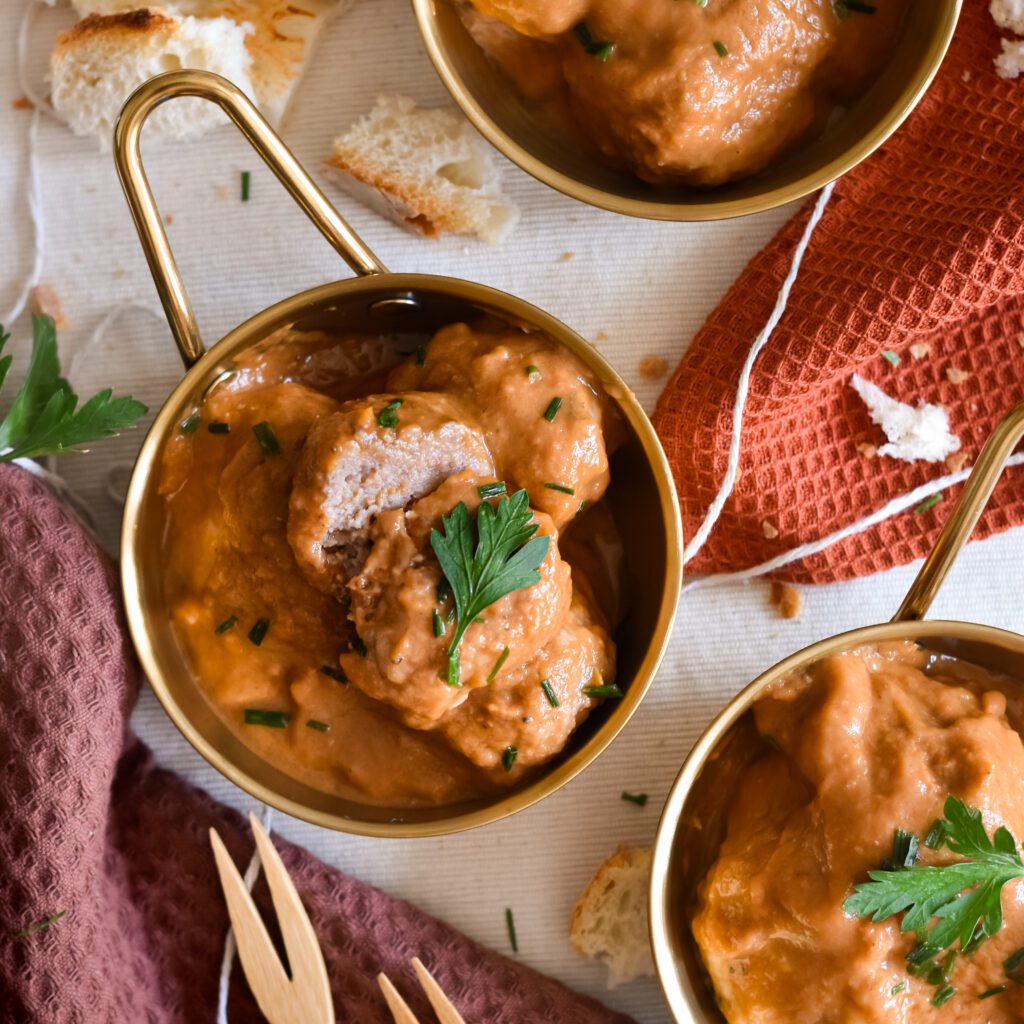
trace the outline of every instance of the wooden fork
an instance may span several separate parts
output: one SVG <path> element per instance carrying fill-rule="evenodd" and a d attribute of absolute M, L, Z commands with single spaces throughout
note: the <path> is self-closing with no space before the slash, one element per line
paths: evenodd
<path fill-rule="evenodd" d="M 271 1024 L 334 1024 L 335 1018 L 326 966 L 313 928 L 291 880 L 277 852 L 256 817 L 250 813 L 250 821 L 263 869 L 269 886 L 291 970 L 291 979 L 287 975 L 244 882 L 217 832 L 211 828 L 210 838 L 243 970 L 261 1011 Z"/>
<path fill-rule="evenodd" d="M 465 1024 L 463 1019 L 443 991 L 437 982 L 418 958 L 414 957 L 411 962 L 423 989 L 441 1024 Z M 383 972 L 378 975 L 377 980 L 387 1002 L 395 1024 L 419 1024 L 418 1020 L 387 976 Z"/>

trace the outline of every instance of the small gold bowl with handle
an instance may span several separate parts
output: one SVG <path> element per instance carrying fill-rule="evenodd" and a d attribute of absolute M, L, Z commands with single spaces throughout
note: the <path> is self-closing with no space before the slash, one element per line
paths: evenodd
<path fill-rule="evenodd" d="M 841 651 L 884 642 L 913 641 L 936 653 L 952 655 L 987 669 L 1024 681 L 1024 635 L 977 623 L 923 619 L 940 587 L 980 517 L 1003 470 L 1024 434 L 1024 403 L 1013 410 L 996 429 L 978 459 L 961 496 L 894 618 L 888 623 L 863 627 L 825 639 L 788 657 L 750 683 L 718 715 L 693 747 L 672 787 L 660 820 L 654 855 L 649 907 L 652 944 L 659 978 L 676 1024 L 707 1024 L 724 1021 L 690 927 L 700 885 L 718 856 L 731 804 L 741 774 L 765 748 L 753 722 L 752 707 L 772 684 Z"/>
<path fill-rule="evenodd" d="M 557 319 L 520 299 L 482 285 L 442 276 L 390 273 L 346 223 L 244 94 L 226 80 L 206 72 L 186 70 L 165 73 L 142 85 L 126 103 L 115 132 L 115 161 L 160 298 L 187 372 L 158 413 L 138 456 L 127 494 L 121 541 L 121 576 L 129 628 L 144 671 L 170 718 L 194 747 L 221 773 L 262 801 L 295 816 L 326 827 L 357 834 L 394 837 L 446 834 L 504 818 L 554 792 L 588 766 L 612 741 L 638 707 L 662 659 L 674 619 L 682 576 L 682 535 L 676 492 L 663 450 L 644 411 L 617 373 L 590 344 Z M 564 752 L 517 788 L 498 796 L 457 805 L 409 810 L 360 803 L 325 793 L 291 778 L 247 748 L 216 714 L 174 636 L 164 586 L 162 539 L 167 526 L 165 502 L 157 487 L 163 450 L 179 424 L 201 401 L 206 391 L 231 368 L 235 356 L 283 328 L 353 331 L 427 338 L 443 325 L 494 317 L 547 334 L 573 352 L 590 370 L 616 404 L 625 425 L 626 442 L 611 457 L 612 482 L 605 497 L 625 544 L 624 620 L 615 631 L 622 699 L 596 711 L 574 736 Z M 184 95 L 218 103 L 356 276 L 303 291 L 256 314 L 208 348 L 204 346 L 141 161 L 140 134 L 146 118 L 160 103 Z"/>
<path fill-rule="evenodd" d="M 519 96 L 515 87 L 476 43 L 462 22 L 457 5 L 463 0 L 411 0 L 427 53 L 453 99 L 483 136 L 521 169 L 551 187 L 582 202 L 625 215 L 667 221 L 713 221 L 762 212 L 806 196 L 843 175 L 880 147 L 911 113 L 931 83 L 950 45 L 963 0 L 911 0 L 899 39 L 884 69 L 868 90 L 851 108 L 832 120 L 823 135 L 800 143 L 756 175 L 712 188 L 648 185 L 626 170 L 613 168 L 555 117 L 542 115 L 535 105 Z"/>

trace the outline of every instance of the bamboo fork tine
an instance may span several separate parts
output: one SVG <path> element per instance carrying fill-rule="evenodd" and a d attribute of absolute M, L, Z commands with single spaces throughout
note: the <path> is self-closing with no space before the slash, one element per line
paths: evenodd
<path fill-rule="evenodd" d="M 436 981 L 418 957 L 413 957 L 412 964 L 422 987 L 441 1024 L 465 1024 L 464 1020 Z"/>
<path fill-rule="evenodd" d="M 377 975 L 377 980 L 390 1010 L 395 1024 L 419 1024 L 418 1020 L 385 973 L 381 972 Z"/>

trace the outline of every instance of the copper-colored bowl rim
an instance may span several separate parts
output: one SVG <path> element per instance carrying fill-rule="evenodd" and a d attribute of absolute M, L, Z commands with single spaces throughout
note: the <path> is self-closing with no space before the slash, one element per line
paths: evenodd
<path fill-rule="evenodd" d="M 955 0 L 937 43 L 882 119 L 854 145 L 819 168 L 791 182 L 752 196 L 715 200 L 715 189 L 708 190 L 708 201 L 667 203 L 625 196 L 587 184 L 548 165 L 515 140 L 493 121 L 460 77 L 451 61 L 438 31 L 434 12 L 437 4 L 448 0 L 411 0 L 425 48 L 438 74 L 451 96 L 477 130 L 501 153 L 535 179 L 574 199 L 605 210 L 637 218 L 681 222 L 697 222 L 725 220 L 767 211 L 805 197 L 836 180 L 867 158 L 889 139 L 914 109 L 934 79 L 948 50 L 960 15 L 963 0 Z"/>
<path fill-rule="evenodd" d="M 188 371 L 160 410 L 143 443 L 127 492 L 121 542 L 121 577 L 129 629 L 146 676 L 169 717 L 193 747 L 222 774 L 262 802 L 310 823 L 352 834 L 387 837 L 434 836 L 458 832 L 495 821 L 526 808 L 558 790 L 591 764 L 612 742 L 642 702 L 664 657 L 677 607 L 682 579 L 682 534 L 678 501 L 667 459 L 647 416 L 619 375 L 594 347 L 556 318 L 525 301 L 486 286 L 457 279 L 430 275 L 385 273 L 325 284 L 282 300 L 233 329 Z M 623 697 L 584 746 L 527 785 L 481 808 L 447 818 L 420 822 L 380 822 L 345 817 L 316 809 L 282 796 L 234 764 L 200 733 L 174 698 L 148 632 L 141 594 L 142 576 L 135 548 L 139 509 L 155 477 L 163 444 L 184 411 L 192 407 L 199 384 L 225 359 L 282 326 L 342 295 L 429 291 L 491 306 L 544 332 L 572 350 L 594 372 L 623 413 L 643 449 L 657 487 L 667 547 L 666 580 L 650 644 Z"/>
<path fill-rule="evenodd" d="M 678 918 L 687 909 L 673 907 L 668 899 L 676 838 L 686 801 L 700 772 L 729 731 L 760 697 L 767 685 L 783 676 L 806 667 L 832 654 L 867 644 L 905 639 L 929 639 L 950 638 L 988 644 L 1024 654 L 1024 635 L 992 626 L 954 620 L 898 621 L 856 628 L 819 641 L 785 658 L 752 681 L 719 712 L 694 744 L 672 786 L 662 812 L 655 842 L 649 898 L 649 929 L 657 975 L 674 1020 L 679 1024 L 706 1024 L 707 1016 L 695 1016 L 685 969 L 672 954 L 674 939 L 682 925 Z"/>

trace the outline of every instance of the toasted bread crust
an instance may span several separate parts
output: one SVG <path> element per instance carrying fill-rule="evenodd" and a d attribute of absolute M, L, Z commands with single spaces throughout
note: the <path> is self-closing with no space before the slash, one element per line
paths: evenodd
<path fill-rule="evenodd" d="M 108 35 L 119 32 L 127 34 L 152 34 L 160 31 L 173 32 L 180 26 L 180 21 L 157 8 L 141 8 L 135 10 L 106 15 L 98 14 L 90 14 L 65 31 L 58 35 L 55 52 L 59 53 L 68 47 L 82 42 L 95 35 Z"/>

